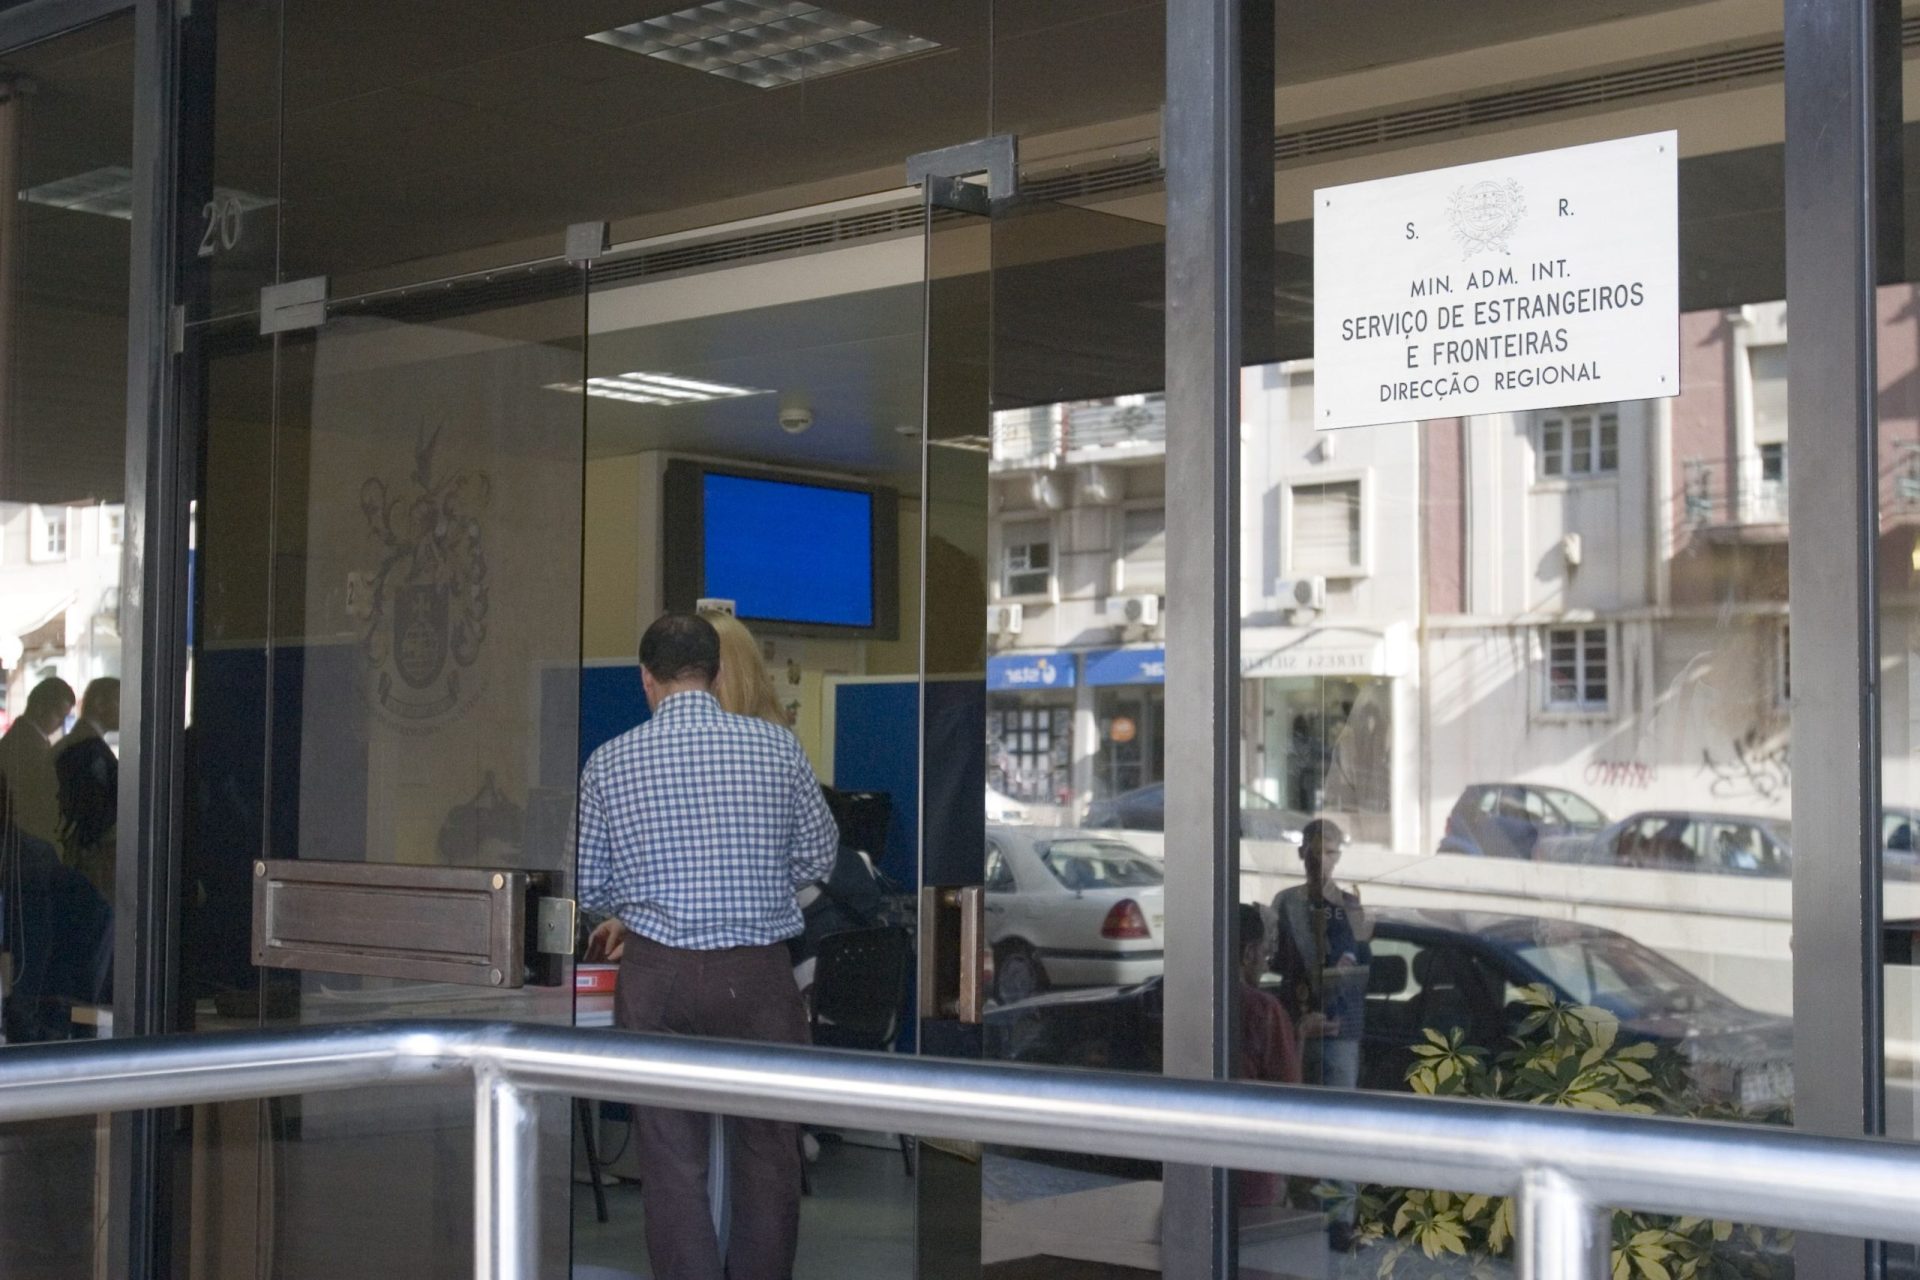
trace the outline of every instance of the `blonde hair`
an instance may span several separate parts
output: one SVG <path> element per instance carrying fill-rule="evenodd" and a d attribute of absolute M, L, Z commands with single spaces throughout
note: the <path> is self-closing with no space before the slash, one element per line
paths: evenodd
<path fill-rule="evenodd" d="M 756 641 L 747 627 L 730 614 L 704 611 L 701 616 L 715 628 L 720 640 L 720 665 L 713 691 L 722 708 L 730 713 L 758 718 L 787 729 L 791 727 L 786 711 L 779 702 Z"/>

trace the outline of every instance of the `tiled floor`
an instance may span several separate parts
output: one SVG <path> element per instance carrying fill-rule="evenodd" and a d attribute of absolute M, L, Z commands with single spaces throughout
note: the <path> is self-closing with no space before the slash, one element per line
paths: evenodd
<path fill-rule="evenodd" d="M 871 1136 L 850 1142 L 827 1142 L 812 1170 L 813 1194 L 803 1201 L 801 1240 L 794 1280 L 910 1280 L 914 1273 L 916 1189 L 906 1174 L 898 1151 L 883 1137 Z M 577 1184 L 573 1203 L 574 1239 L 574 1280 L 651 1280 L 645 1254 L 643 1214 L 637 1184 L 618 1182 L 608 1187 L 610 1221 L 604 1226 L 595 1220 L 591 1190 Z M 1120 1181 L 1106 1176 L 990 1153 L 982 1170 L 982 1188 L 990 1198 L 1011 1201 L 1066 1194 Z M 1001 1264 L 993 1274 L 1008 1280 L 1030 1274 L 1016 1265 Z"/>
<path fill-rule="evenodd" d="M 914 1215 L 915 1193 L 897 1148 L 829 1143 L 812 1169 L 813 1194 L 803 1201 L 801 1239 L 794 1280 L 906 1280 L 913 1275 Z M 617 1183 L 608 1188 L 610 1222 L 597 1223 L 590 1188 L 577 1185 L 574 1198 L 574 1280 L 635 1280 L 651 1276 L 646 1261 L 643 1217 L 637 1184 Z"/>

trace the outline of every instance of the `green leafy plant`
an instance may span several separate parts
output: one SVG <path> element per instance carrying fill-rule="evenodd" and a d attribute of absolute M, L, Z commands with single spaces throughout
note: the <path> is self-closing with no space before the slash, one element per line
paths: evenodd
<path fill-rule="evenodd" d="M 1562 1002 L 1542 983 L 1518 993 L 1530 1010 L 1499 1054 L 1466 1042 L 1463 1029 L 1426 1029 L 1406 1079 L 1419 1094 L 1493 1099 L 1597 1111 L 1752 1119 L 1700 1098 L 1681 1055 L 1647 1042 L 1621 1043 L 1619 1019 L 1604 1009 Z M 1509 1198 L 1431 1190 L 1370 1186 L 1357 1189 L 1355 1240 L 1362 1248 L 1346 1262 L 1343 1274 L 1481 1280 L 1510 1276 L 1514 1208 Z M 1612 1280 L 1784 1280 L 1792 1274 L 1789 1233 L 1704 1219 L 1618 1212 L 1613 1219 Z M 1315 1193 L 1337 1201 L 1342 1189 L 1322 1184 Z"/>

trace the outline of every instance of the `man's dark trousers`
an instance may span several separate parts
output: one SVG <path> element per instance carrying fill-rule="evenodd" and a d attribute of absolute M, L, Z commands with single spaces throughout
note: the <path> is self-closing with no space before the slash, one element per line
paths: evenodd
<path fill-rule="evenodd" d="M 710 1117 L 656 1108 L 636 1108 L 635 1128 L 643 1170 L 642 1192 L 649 1258 L 655 1280 L 790 1280 L 797 1243 L 801 1187 L 799 1134 L 796 1125 L 759 1120 L 730 1119 L 730 1231 L 723 1264 L 708 1197 Z M 663 946 L 630 932 L 626 937 L 616 994 L 616 1025 L 628 1030 L 800 1044 L 809 1037 L 787 947 L 779 945 L 698 951 Z"/>

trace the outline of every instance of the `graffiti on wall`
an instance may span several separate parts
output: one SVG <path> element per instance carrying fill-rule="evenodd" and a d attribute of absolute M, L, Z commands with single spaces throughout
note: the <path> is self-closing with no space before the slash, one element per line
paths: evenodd
<path fill-rule="evenodd" d="M 1621 790 L 1651 790 L 1656 781 L 1658 771 L 1654 765 L 1638 760 L 1597 760 L 1590 761 L 1584 772 L 1585 783 L 1590 787 Z"/>
<path fill-rule="evenodd" d="M 1700 773 L 1708 775 L 1710 795 L 1719 800 L 1759 800 L 1772 803 L 1786 799 L 1791 790 L 1791 770 L 1788 745 L 1784 740 L 1772 742 L 1755 727 L 1735 738 L 1723 749 L 1703 748 Z"/>

